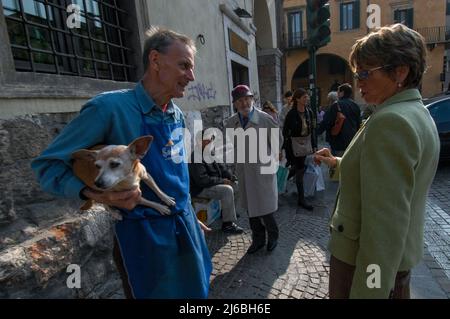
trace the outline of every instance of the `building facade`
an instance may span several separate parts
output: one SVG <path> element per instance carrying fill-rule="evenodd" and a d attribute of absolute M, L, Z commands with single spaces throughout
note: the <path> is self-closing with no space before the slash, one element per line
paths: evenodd
<path fill-rule="evenodd" d="M 334 84 L 347 82 L 356 86 L 348 64 L 348 57 L 355 40 L 364 36 L 373 30 L 379 20 L 379 26 L 397 23 L 402 23 L 414 29 L 423 35 L 426 41 L 428 50 L 428 69 L 425 74 L 421 90 L 424 97 L 429 97 L 442 92 L 445 83 L 443 75 L 444 73 L 445 49 L 449 39 L 446 18 L 446 0 L 419 1 L 415 0 L 330 0 L 331 40 L 326 46 L 319 49 L 317 53 L 317 83 L 321 104 L 325 103 L 327 94 Z M 286 51 L 285 60 L 286 69 L 285 76 L 286 90 L 301 87 L 308 87 L 308 61 L 309 57 L 306 46 L 306 0 L 284 0 L 284 28 L 283 45 Z M 356 101 L 363 102 L 358 92 L 355 92 Z"/>
<path fill-rule="evenodd" d="M 146 30 L 153 26 L 163 26 L 187 35 L 196 41 L 197 51 L 195 74 L 196 80 L 187 87 L 185 98 L 175 101 L 184 111 L 188 128 L 195 119 L 202 119 L 204 127 L 222 127 L 223 119 L 232 114 L 231 91 L 235 85 L 243 83 L 250 85 L 258 103 L 268 99 L 276 105 L 281 105 L 282 78 L 281 74 L 280 27 L 282 23 L 282 1 L 270 0 L 101 0 L 0 0 L 0 181 L 0 298 L 114 298 L 121 290 L 120 281 L 111 258 L 113 221 L 108 213 L 98 207 L 84 214 L 79 213 L 80 202 L 56 198 L 42 192 L 31 171 L 30 163 L 77 113 L 86 101 L 100 92 L 132 88 L 143 74 L 142 50 Z M 69 275 L 77 275 L 77 266 L 81 273 L 81 286 L 67 284 Z"/>
<path fill-rule="evenodd" d="M 78 111 L 81 105 L 92 96 L 102 91 L 133 86 L 143 73 L 141 53 L 146 30 L 153 25 L 164 26 L 194 38 L 198 49 L 195 75 L 197 80 L 188 87 L 186 97 L 178 102 L 184 110 L 202 110 L 209 107 L 231 106 L 231 88 L 238 83 L 249 84 L 254 91 L 257 100 L 269 100 L 276 104 L 280 103 L 281 81 L 279 39 L 278 26 L 280 22 L 282 1 L 224 0 L 167 1 L 161 0 L 137 1 L 113 0 L 101 2 L 90 0 L 61 0 L 50 2 L 35 0 L 2 0 L 0 19 L 1 66 L 0 71 L 0 102 L 2 106 L 2 117 L 37 113 Z M 79 27 L 68 28 L 67 23 L 74 21 L 75 7 L 66 10 L 71 3 L 80 7 Z M 264 74 L 264 80 L 260 80 L 259 72 Z M 34 99 L 33 103 L 26 103 L 30 98 Z M 247 18 L 242 12 L 250 14 Z"/>

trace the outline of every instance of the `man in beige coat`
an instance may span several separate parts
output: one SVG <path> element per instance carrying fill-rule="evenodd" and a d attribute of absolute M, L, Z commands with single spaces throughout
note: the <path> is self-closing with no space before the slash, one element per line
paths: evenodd
<path fill-rule="evenodd" d="M 257 140 L 250 143 L 246 137 L 244 147 L 239 147 L 239 141 L 234 144 L 234 154 L 238 157 L 245 155 L 245 161 L 236 160 L 236 173 L 239 185 L 240 204 L 248 213 L 253 241 L 247 252 L 251 254 L 261 249 L 265 244 L 267 230 L 267 250 L 271 251 L 277 246 L 278 234 L 278 228 L 273 213 L 278 210 L 278 196 L 276 174 L 276 169 L 268 169 L 276 158 L 273 154 L 278 155 L 280 145 L 279 134 L 271 138 L 271 131 L 279 133 L 278 126 L 271 116 L 259 110 L 254 107 L 253 94 L 246 85 L 238 85 L 232 90 L 233 102 L 237 112 L 224 122 L 228 132 L 237 130 L 249 135 L 253 133 Z M 267 146 L 267 154 L 272 154 L 270 165 L 263 160 L 260 148 Z M 256 162 L 249 159 L 253 156 L 257 156 Z M 274 138 L 279 145 L 273 145 Z M 266 129 L 267 135 L 263 134 Z"/>

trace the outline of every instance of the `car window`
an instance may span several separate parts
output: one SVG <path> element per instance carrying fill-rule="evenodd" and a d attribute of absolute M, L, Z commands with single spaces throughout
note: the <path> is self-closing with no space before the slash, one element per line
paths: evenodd
<path fill-rule="evenodd" d="M 450 121 L 450 100 L 446 100 L 438 102 L 431 107 L 430 108 L 430 113 L 437 123 L 438 122 L 446 122 Z"/>

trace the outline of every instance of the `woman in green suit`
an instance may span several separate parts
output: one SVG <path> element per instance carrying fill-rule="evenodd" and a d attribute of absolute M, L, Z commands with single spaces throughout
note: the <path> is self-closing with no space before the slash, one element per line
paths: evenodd
<path fill-rule="evenodd" d="M 342 157 L 333 157 L 328 149 L 319 150 L 315 156 L 316 162 L 325 162 L 330 168 L 330 176 L 340 182 L 335 208 L 330 222 L 331 236 L 329 246 L 331 252 L 329 290 L 330 298 L 409 298 L 410 270 L 421 261 L 423 253 L 423 233 L 426 198 L 437 168 L 439 152 L 439 139 L 435 124 L 421 101 L 421 96 L 418 90 L 426 67 L 426 45 L 421 35 L 401 24 L 395 24 L 378 30 L 358 40 L 353 47 L 349 59 L 362 96 L 367 103 L 376 105 L 376 111 L 361 127 Z"/>

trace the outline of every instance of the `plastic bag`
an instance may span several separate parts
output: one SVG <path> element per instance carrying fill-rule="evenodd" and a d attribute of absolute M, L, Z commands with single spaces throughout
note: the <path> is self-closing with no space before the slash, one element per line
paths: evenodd
<path fill-rule="evenodd" d="M 322 166 L 315 166 L 315 170 L 316 169 L 318 174 L 318 178 L 316 184 L 316 191 L 324 191 L 325 189 L 325 183 L 323 173 L 321 167 Z"/>
<path fill-rule="evenodd" d="M 316 165 L 313 160 L 313 156 L 308 156 L 305 160 L 305 164 L 306 168 L 303 180 L 304 192 L 304 197 L 310 197 L 314 196 L 316 191 L 321 191 L 325 190 L 325 184 L 323 174 L 320 166 Z"/>

